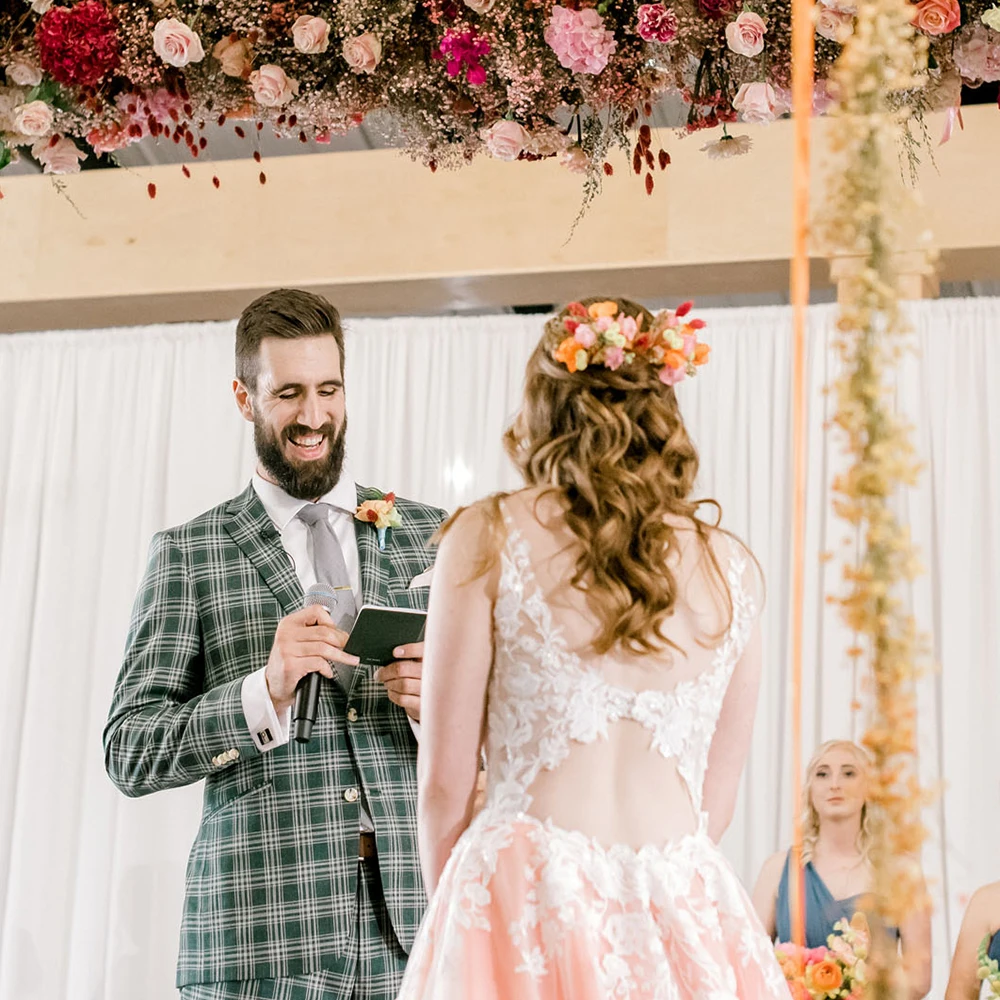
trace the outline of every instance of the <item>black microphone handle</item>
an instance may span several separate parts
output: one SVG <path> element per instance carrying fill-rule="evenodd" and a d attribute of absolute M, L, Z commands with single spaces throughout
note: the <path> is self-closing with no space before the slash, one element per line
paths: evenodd
<path fill-rule="evenodd" d="M 296 689 L 293 712 L 294 736 L 295 741 L 299 743 L 306 743 L 310 741 L 312 729 L 316 718 L 320 691 L 320 684 L 321 678 L 319 672 L 311 672 L 300 679 Z"/>

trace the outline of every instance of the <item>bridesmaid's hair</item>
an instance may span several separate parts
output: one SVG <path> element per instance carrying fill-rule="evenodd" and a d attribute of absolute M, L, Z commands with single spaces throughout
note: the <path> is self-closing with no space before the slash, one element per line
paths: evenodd
<path fill-rule="evenodd" d="M 703 502 L 714 506 L 719 521 L 722 509 L 715 500 L 690 500 L 699 466 L 698 455 L 684 425 L 673 388 L 660 381 L 656 367 L 640 358 L 615 370 L 597 365 L 572 373 L 552 356 L 565 334 L 566 308 L 550 320 L 527 365 L 523 406 L 503 438 L 506 451 L 529 487 L 542 488 L 538 499 L 552 495 L 561 501 L 566 524 L 581 543 L 571 584 L 583 592 L 600 625 L 591 646 L 600 655 L 617 648 L 638 654 L 660 653 L 677 647 L 663 632 L 678 602 L 678 583 L 666 557 L 676 541 L 671 517 L 688 520 L 706 557 L 710 583 L 725 607 L 725 623 L 714 639 L 719 639 L 731 625 L 733 610 L 729 587 L 710 540 L 711 528 L 695 515 Z M 480 572 L 495 563 L 503 534 L 498 495 L 483 503 L 493 540 Z M 618 298 L 619 309 L 650 327 L 654 316 L 638 303 Z M 582 299 L 583 306 L 608 300 L 602 296 Z"/>
<path fill-rule="evenodd" d="M 819 834 L 820 822 L 819 817 L 812 803 L 811 790 L 816 771 L 824 756 L 832 750 L 842 750 L 851 754 L 862 771 L 869 776 L 871 772 L 872 762 L 864 748 L 849 740 L 832 740 L 824 743 L 817 749 L 806 770 L 806 780 L 803 792 L 803 810 L 801 820 L 803 839 L 802 864 L 812 860 Z M 871 836 L 871 808 L 867 802 L 862 806 L 861 821 L 857 846 L 863 858 L 867 863 Z"/>

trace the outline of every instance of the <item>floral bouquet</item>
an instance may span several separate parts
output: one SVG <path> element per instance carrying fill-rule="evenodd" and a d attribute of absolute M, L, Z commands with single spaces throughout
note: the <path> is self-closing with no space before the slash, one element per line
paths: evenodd
<path fill-rule="evenodd" d="M 794 1000 L 862 1000 L 866 978 L 866 962 L 870 947 L 870 933 L 867 921 L 863 914 L 857 913 L 851 919 L 838 921 L 828 939 L 826 947 L 804 948 L 791 943 L 781 943 L 776 946 L 776 954 Z"/>
<path fill-rule="evenodd" d="M 1000 964 L 989 956 L 989 949 L 993 935 L 987 934 L 981 942 L 978 953 L 978 976 L 983 984 L 979 1000 L 998 1000 L 1000 996 Z"/>

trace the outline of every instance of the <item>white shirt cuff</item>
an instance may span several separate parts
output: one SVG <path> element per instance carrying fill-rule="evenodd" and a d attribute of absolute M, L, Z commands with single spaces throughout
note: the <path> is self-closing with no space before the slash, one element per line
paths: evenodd
<path fill-rule="evenodd" d="M 267 752 L 287 743 L 289 739 L 291 719 L 291 708 L 285 709 L 283 720 L 279 718 L 269 694 L 265 676 L 266 667 L 245 676 L 241 689 L 241 699 L 243 711 L 252 737 L 259 751 Z"/>
<path fill-rule="evenodd" d="M 420 739 L 420 723 L 414 720 L 407 714 L 407 718 L 414 736 L 418 743 Z"/>

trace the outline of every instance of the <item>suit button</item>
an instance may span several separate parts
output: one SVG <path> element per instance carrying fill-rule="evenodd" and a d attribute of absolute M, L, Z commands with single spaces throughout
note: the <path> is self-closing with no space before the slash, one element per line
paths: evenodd
<path fill-rule="evenodd" d="M 358 713 L 354 707 L 350 707 L 347 712 L 347 717 L 348 721 L 352 722 L 356 722 L 358 718 Z"/>
<path fill-rule="evenodd" d="M 353 787 L 347 789 L 344 793 L 344 798 L 347 802 L 352 803 L 356 802 L 359 797 L 359 793 L 358 789 Z"/>

